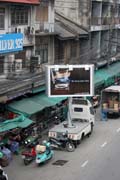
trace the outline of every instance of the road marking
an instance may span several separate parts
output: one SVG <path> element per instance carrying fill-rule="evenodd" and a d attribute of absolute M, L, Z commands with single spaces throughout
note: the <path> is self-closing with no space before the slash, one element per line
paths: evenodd
<path fill-rule="evenodd" d="M 84 162 L 81 166 L 82 168 L 86 166 L 88 164 L 88 160 Z"/>
<path fill-rule="evenodd" d="M 120 128 L 119 127 L 116 131 L 116 132 L 120 132 Z"/>
<path fill-rule="evenodd" d="M 101 146 L 102 148 L 106 146 L 107 144 L 107 142 L 104 142 Z"/>

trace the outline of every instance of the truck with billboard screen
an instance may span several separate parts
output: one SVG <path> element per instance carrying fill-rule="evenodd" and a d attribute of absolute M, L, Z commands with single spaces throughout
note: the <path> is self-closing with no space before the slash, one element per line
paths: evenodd
<path fill-rule="evenodd" d="M 54 127 L 49 130 L 48 136 L 51 137 L 58 138 L 62 138 L 63 134 L 67 133 L 68 138 L 72 140 L 72 141 L 76 148 L 77 146 L 85 136 L 89 136 L 92 133 L 94 124 L 95 118 L 94 110 L 90 101 L 85 98 L 77 97 L 70 97 L 68 103 L 68 113 L 66 121 L 63 122 L 59 124 L 54 126 Z"/>

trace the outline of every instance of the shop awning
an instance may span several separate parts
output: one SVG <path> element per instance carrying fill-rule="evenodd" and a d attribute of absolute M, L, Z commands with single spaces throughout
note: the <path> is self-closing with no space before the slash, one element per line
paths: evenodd
<path fill-rule="evenodd" d="M 104 84 L 106 86 L 112 85 L 114 83 L 114 79 L 115 77 L 119 77 L 120 75 L 120 62 L 117 62 L 111 65 L 109 65 L 109 68 L 105 67 L 106 68 L 102 68 L 96 71 L 94 77 L 94 82 L 95 88 L 96 88 L 101 85 Z"/>
<path fill-rule="evenodd" d="M 46 96 L 45 93 L 41 93 L 38 95 L 36 95 L 32 97 L 26 98 L 23 99 L 18 101 L 14 101 L 8 105 L 7 109 L 8 109 L 14 112 L 22 113 L 26 116 L 30 116 L 40 111 L 46 107 L 49 107 L 54 105 L 65 99 L 65 96 L 64 98 L 62 97 L 57 98 L 55 97 L 51 97 L 51 98 Z"/>
<path fill-rule="evenodd" d="M 22 115 L 19 115 L 18 117 L 11 120 L 7 120 L 4 122 L 0 123 L 0 133 L 3 132 L 8 131 L 15 128 L 23 128 L 27 127 L 31 124 L 32 124 L 33 121 L 29 119 Z"/>
<path fill-rule="evenodd" d="M 43 86 L 35 88 L 34 87 L 32 91 L 33 95 L 34 93 L 38 93 L 39 91 L 39 93 L 43 91 L 45 91 L 45 86 L 43 84 Z"/>

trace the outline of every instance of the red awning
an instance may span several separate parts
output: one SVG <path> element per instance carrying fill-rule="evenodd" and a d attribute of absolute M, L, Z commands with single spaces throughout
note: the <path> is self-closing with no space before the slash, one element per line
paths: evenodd
<path fill-rule="evenodd" d="M 1 0 L 1 2 L 15 3 L 19 3 L 30 4 L 39 4 L 40 3 L 39 0 Z"/>

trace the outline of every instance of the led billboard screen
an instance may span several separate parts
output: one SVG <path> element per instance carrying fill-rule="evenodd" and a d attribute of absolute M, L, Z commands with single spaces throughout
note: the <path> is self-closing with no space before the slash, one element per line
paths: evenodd
<path fill-rule="evenodd" d="M 49 65 L 46 67 L 46 71 L 47 75 L 46 74 L 47 79 L 46 80 L 47 94 L 49 97 L 52 96 L 66 96 L 70 97 L 75 96 L 93 96 L 94 94 L 94 86 L 93 79 L 94 69 L 94 65 Z"/>

